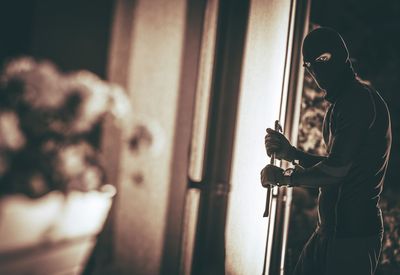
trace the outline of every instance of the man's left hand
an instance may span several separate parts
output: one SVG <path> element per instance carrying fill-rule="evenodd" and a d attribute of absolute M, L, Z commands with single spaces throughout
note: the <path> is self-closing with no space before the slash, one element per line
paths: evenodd
<path fill-rule="evenodd" d="M 261 171 L 261 182 L 263 186 L 264 187 L 268 187 L 268 185 L 274 185 L 279 186 L 285 184 L 284 181 L 284 174 L 283 176 L 284 171 L 282 168 L 269 164 L 268 165 L 264 167 Z"/>

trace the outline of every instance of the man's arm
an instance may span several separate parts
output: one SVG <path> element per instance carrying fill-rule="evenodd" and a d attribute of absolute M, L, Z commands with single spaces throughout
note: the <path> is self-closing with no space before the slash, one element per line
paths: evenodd
<path fill-rule="evenodd" d="M 295 152 L 294 153 L 294 159 L 299 161 L 299 163 L 302 167 L 306 168 L 310 168 L 320 162 L 326 159 L 328 157 L 315 155 L 308 153 L 296 148 L 294 148 Z"/>
<path fill-rule="evenodd" d="M 324 159 L 310 168 L 302 170 L 297 170 L 292 173 L 290 182 L 294 186 L 318 187 L 334 185 L 341 183 L 348 173 L 360 149 L 360 145 L 367 133 L 374 116 L 374 112 L 371 100 L 368 94 L 364 94 L 357 103 L 357 108 L 355 108 L 354 103 L 348 99 L 341 100 L 341 102 L 337 102 L 336 108 L 336 126 L 332 138 L 332 146 L 329 155 Z"/>

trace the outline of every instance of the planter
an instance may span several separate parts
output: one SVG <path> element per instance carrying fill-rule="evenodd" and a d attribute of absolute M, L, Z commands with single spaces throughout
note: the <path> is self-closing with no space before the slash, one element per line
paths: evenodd
<path fill-rule="evenodd" d="M 116 189 L 110 185 L 104 185 L 101 191 L 82 192 L 72 191 L 65 195 L 58 191 L 54 191 L 38 199 L 33 199 L 20 195 L 12 195 L 0 199 L 0 274 L 78 274 L 84 266 L 91 251 L 96 242 L 97 235 L 101 230 L 111 206 L 112 200 Z"/>

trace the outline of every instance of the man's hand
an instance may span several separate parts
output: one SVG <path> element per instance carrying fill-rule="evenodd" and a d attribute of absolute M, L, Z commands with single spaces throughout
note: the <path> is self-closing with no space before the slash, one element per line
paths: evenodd
<path fill-rule="evenodd" d="M 285 136 L 277 131 L 276 131 L 269 128 L 265 131 L 267 131 L 267 135 L 265 137 L 265 145 L 268 156 L 270 156 L 274 153 L 276 154 L 276 158 L 281 160 L 282 159 L 289 161 L 293 161 L 295 157 L 295 154 L 296 148 L 292 146 Z"/>
<path fill-rule="evenodd" d="M 277 186 L 284 184 L 284 174 L 283 176 L 284 171 L 282 168 L 269 164 L 268 165 L 264 167 L 261 171 L 261 182 L 263 186 L 264 187 L 268 187 L 268 185 L 279 185 Z"/>

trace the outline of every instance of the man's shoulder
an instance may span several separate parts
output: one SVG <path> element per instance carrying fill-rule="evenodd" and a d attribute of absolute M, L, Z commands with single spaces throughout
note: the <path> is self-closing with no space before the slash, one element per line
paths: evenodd
<path fill-rule="evenodd" d="M 334 109 L 334 117 L 341 117 L 346 120 L 350 119 L 353 121 L 359 121 L 360 123 L 363 121 L 370 121 L 374 117 L 375 113 L 374 100 L 372 94 L 376 92 L 368 87 L 363 85 L 356 85 L 350 88 L 339 98 L 335 104 Z"/>
<path fill-rule="evenodd" d="M 373 88 L 366 85 L 360 83 L 356 83 L 356 84 L 349 87 L 337 101 L 335 105 L 335 109 L 342 109 L 354 112 L 358 112 L 369 111 L 374 107 L 372 102 L 373 98 L 372 94 L 377 92 Z"/>

